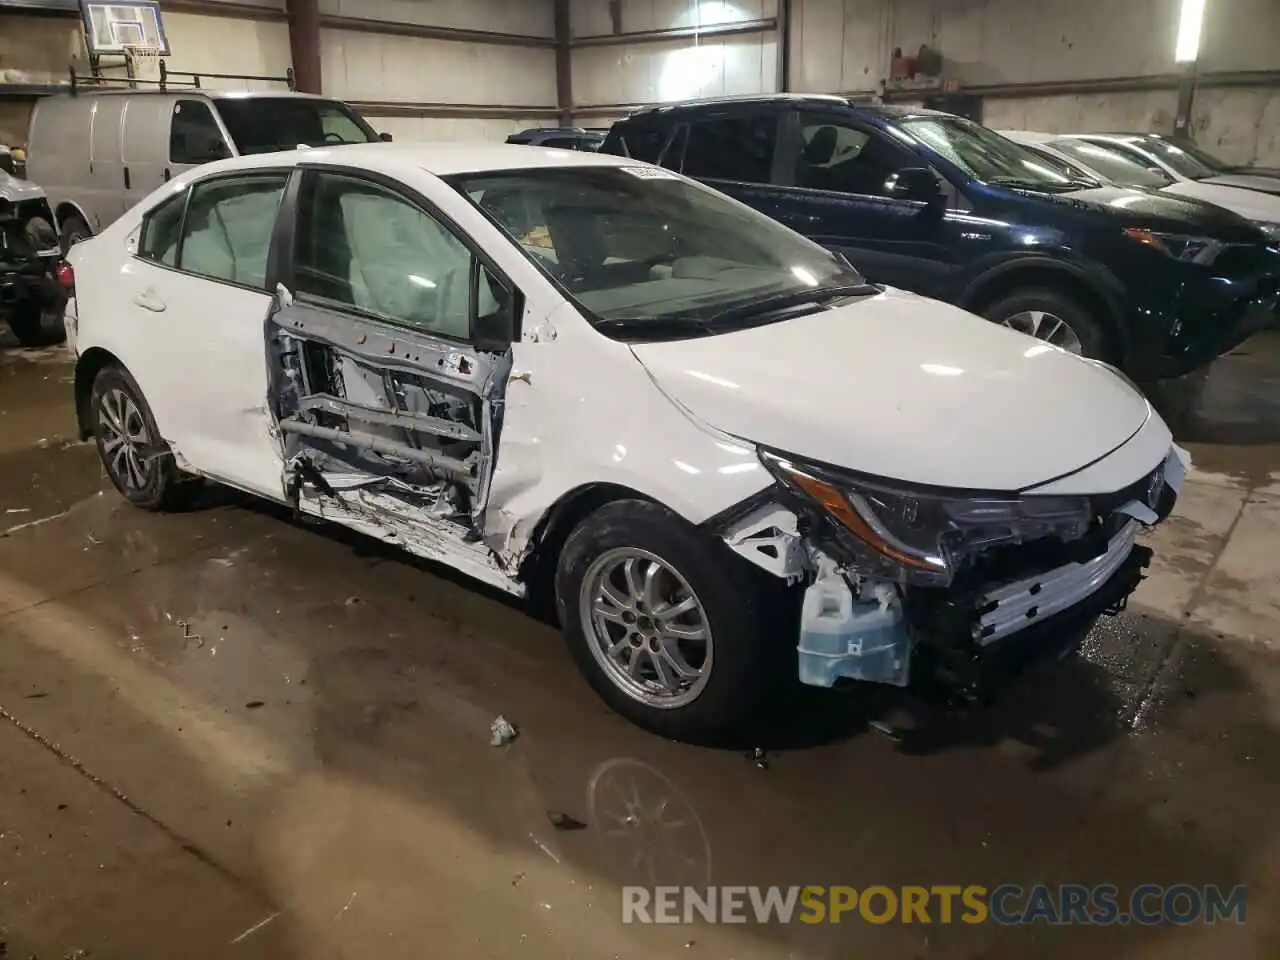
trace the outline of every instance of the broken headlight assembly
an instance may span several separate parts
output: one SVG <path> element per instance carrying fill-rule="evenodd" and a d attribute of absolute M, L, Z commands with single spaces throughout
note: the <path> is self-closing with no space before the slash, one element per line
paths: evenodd
<path fill-rule="evenodd" d="M 1088 498 L 1072 496 L 1020 496 L 1008 494 L 977 494 L 933 488 L 917 488 L 882 479 L 864 477 L 761 451 L 761 461 L 779 482 L 811 504 L 817 506 L 836 527 L 839 542 L 851 553 L 854 570 L 868 577 L 927 586 L 948 586 L 970 558 L 992 547 L 1027 543 L 1049 537 L 1068 542 L 1082 538 L 1090 528 L 1092 512 Z"/>

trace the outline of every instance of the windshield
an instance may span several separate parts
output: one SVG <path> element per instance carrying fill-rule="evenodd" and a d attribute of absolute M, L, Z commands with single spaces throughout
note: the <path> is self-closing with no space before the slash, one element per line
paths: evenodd
<path fill-rule="evenodd" d="M 1091 181 L 1080 181 L 1060 166 L 1047 164 L 1039 155 L 983 126 L 962 118 L 945 116 L 923 116 L 904 120 L 902 126 L 915 137 L 972 176 L 984 181 L 1058 192 L 1094 185 Z"/>
<path fill-rule="evenodd" d="M 625 330 L 628 336 L 692 336 L 709 331 L 708 323 L 717 322 L 716 331 L 750 324 L 754 306 L 766 312 L 782 300 L 818 299 L 864 282 L 848 263 L 780 224 L 712 190 L 661 169 L 647 166 L 577 166 L 451 177 L 450 182 L 496 222 L 520 245 L 529 257 L 575 299 L 602 331 Z"/>
<path fill-rule="evenodd" d="M 379 136 L 348 106 L 340 102 L 298 97 L 247 97 L 243 98 L 222 98 L 217 101 L 217 108 L 240 154 L 257 154 L 292 149 L 301 144 L 315 146 L 375 142 Z"/>
<path fill-rule="evenodd" d="M 1051 146 L 1086 165 L 1114 183 L 1124 186 L 1158 189 L 1169 185 L 1173 180 L 1160 170 L 1143 164 L 1113 149 L 1099 144 L 1073 139 L 1054 140 Z"/>
<path fill-rule="evenodd" d="M 1229 170 L 1228 166 L 1215 157 L 1189 143 L 1181 142 L 1176 144 L 1170 141 L 1156 138 L 1147 138 L 1137 144 L 1140 148 L 1145 149 L 1180 175 L 1192 179 L 1204 179 Z"/>

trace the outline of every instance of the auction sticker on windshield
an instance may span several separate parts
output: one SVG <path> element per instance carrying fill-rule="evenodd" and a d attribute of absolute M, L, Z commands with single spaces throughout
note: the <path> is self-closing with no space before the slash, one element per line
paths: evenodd
<path fill-rule="evenodd" d="M 676 174 L 663 168 L 657 167 L 621 167 L 620 169 L 638 178 L 645 179 L 658 179 L 677 180 L 681 178 Z"/>

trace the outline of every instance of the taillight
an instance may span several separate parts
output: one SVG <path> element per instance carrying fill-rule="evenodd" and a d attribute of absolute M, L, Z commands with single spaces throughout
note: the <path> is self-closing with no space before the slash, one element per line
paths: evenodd
<path fill-rule="evenodd" d="M 74 296 L 75 290 L 75 277 L 74 270 L 70 264 L 64 261 L 58 263 L 55 268 L 54 274 L 56 282 L 61 286 L 68 296 Z"/>

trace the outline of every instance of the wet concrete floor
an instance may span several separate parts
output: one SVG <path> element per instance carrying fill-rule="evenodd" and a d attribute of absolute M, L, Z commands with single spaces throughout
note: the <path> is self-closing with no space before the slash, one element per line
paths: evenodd
<path fill-rule="evenodd" d="M 1280 955 L 1274 904 L 1280 865 L 1280 643 L 1280 338 L 1258 338 L 1212 371 L 1195 419 L 1180 429 L 1198 460 L 1174 518 L 1151 537 L 1158 560 L 1128 612 L 1097 627 L 1082 658 L 1046 670 L 988 712 L 949 723 L 942 735 L 912 750 L 864 730 L 856 703 L 843 696 L 804 697 L 779 715 L 762 764 L 738 751 L 679 746 L 640 732 L 606 711 L 575 673 L 555 631 L 511 603 L 442 570 L 217 491 L 191 512 L 160 517 L 129 508 L 104 483 L 91 448 L 75 443 L 68 364 L 61 353 L 0 347 L 0 955 L 13 957 L 512 958 L 790 958 L 1259 957 Z M 621 885 L 953 885 L 1035 883 L 1248 885 L 1246 924 L 1071 927 L 885 923 L 637 926 L 621 924 Z M 500 712 L 519 726 L 520 737 L 504 749 L 489 746 L 489 723 Z"/>

